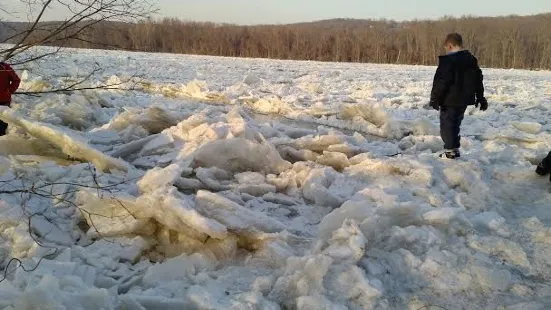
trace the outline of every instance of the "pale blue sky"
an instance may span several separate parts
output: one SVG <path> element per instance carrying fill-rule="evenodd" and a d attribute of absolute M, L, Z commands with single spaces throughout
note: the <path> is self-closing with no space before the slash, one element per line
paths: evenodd
<path fill-rule="evenodd" d="M 226 22 L 244 24 L 273 23 L 284 23 L 302 21 L 308 21 L 341 17 L 356 18 L 385 18 L 401 20 L 419 18 L 436 18 L 445 15 L 462 15 L 467 14 L 489 16 L 515 14 L 521 15 L 545 12 L 551 12 L 551 0 L 389 0 L 248 0 L 158 0 L 159 5 L 162 15 L 202 21 Z"/>
<path fill-rule="evenodd" d="M 243 24 L 276 23 L 286 23 L 336 18 L 385 18 L 401 20 L 407 20 L 417 18 L 436 18 L 446 15 L 458 16 L 467 14 L 481 16 L 490 16 L 514 14 L 522 15 L 546 12 L 551 12 L 551 0 L 383 0 L 149 0 L 155 3 L 160 10 L 158 17 L 167 16 L 189 20 L 223 22 Z M 26 8 L 20 4 L 22 0 L 0 0 L 2 6 L 8 8 L 17 13 L 7 18 L 13 20 L 25 19 Z M 46 13 L 46 19 L 58 19 L 64 15 L 59 9 L 53 9 Z"/>

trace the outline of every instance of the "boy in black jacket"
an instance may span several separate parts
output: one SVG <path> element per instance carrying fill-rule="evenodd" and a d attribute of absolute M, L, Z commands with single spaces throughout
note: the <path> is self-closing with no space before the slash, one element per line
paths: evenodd
<path fill-rule="evenodd" d="M 460 126 L 466 110 L 469 105 L 474 105 L 484 111 L 488 109 L 488 104 L 484 96 L 483 75 L 476 58 L 468 51 L 463 49 L 463 41 L 461 35 L 454 33 L 450 33 L 446 38 L 444 45 L 447 54 L 439 57 L 439 64 L 434 77 L 433 87 L 431 93 L 430 106 L 435 109 L 440 111 L 440 128 L 441 136 L 444 142 L 445 152 L 439 156 L 453 159 L 460 157 Z"/>

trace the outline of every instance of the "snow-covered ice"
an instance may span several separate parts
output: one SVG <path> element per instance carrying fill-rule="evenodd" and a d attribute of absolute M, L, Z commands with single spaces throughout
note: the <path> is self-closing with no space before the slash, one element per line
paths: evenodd
<path fill-rule="evenodd" d="M 436 156 L 442 149 L 437 112 L 426 109 L 434 67 L 281 61 L 81 50 L 68 50 L 25 66 L 21 90 L 48 90 L 87 75 L 98 61 L 104 69 L 93 74 L 89 86 L 118 83 L 119 89 L 47 94 L 39 97 L 17 95 L 11 108 L 0 110 L 0 118 L 11 124 L 8 135 L 0 138 L 0 309 L 434 309 L 551 309 L 551 184 L 534 173 L 535 166 L 551 149 L 551 73 L 485 69 L 486 93 L 491 107 L 485 113 L 469 107 L 462 129 L 462 159 L 453 162 Z"/>

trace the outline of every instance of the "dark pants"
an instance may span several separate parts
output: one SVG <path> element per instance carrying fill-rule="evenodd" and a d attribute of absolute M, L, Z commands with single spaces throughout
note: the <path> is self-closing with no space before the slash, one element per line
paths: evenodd
<path fill-rule="evenodd" d="M 441 136 L 444 142 L 444 146 L 446 150 L 460 149 L 460 127 L 467 107 L 441 107 L 440 112 L 440 130 Z"/>
<path fill-rule="evenodd" d="M 4 136 L 6 133 L 8 126 L 8 124 L 2 121 L 0 121 L 0 136 Z M 10 103 L 8 103 L 0 102 L 0 106 L 10 106 Z"/>
<path fill-rule="evenodd" d="M 550 172 L 551 170 L 551 153 L 550 151 L 546 158 L 543 159 L 540 165 L 546 172 Z"/>
<path fill-rule="evenodd" d="M 0 136 L 2 136 L 6 135 L 7 130 L 8 126 L 8 124 L 2 121 L 0 121 Z"/>

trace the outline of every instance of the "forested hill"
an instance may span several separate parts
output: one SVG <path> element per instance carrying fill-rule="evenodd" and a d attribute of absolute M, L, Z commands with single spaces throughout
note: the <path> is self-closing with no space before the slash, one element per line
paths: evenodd
<path fill-rule="evenodd" d="M 119 48 L 129 50 L 226 56 L 306 60 L 406 64 L 436 65 L 437 56 L 442 53 L 442 41 L 446 33 L 456 31 L 463 34 L 467 47 L 477 55 L 481 64 L 486 67 L 538 69 L 551 69 L 551 14 L 528 16 L 443 18 L 439 20 L 401 22 L 382 20 L 337 19 L 285 25 L 240 26 L 236 25 L 192 22 L 170 19 L 129 24 L 102 22 L 85 32 L 79 37 L 57 42 L 58 45 L 87 48 Z M 0 37 L 5 39 L 14 33 L 13 27 L 19 30 L 29 26 L 23 23 L 10 23 L 9 28 L 4 24 L 0 24 Z"/>

